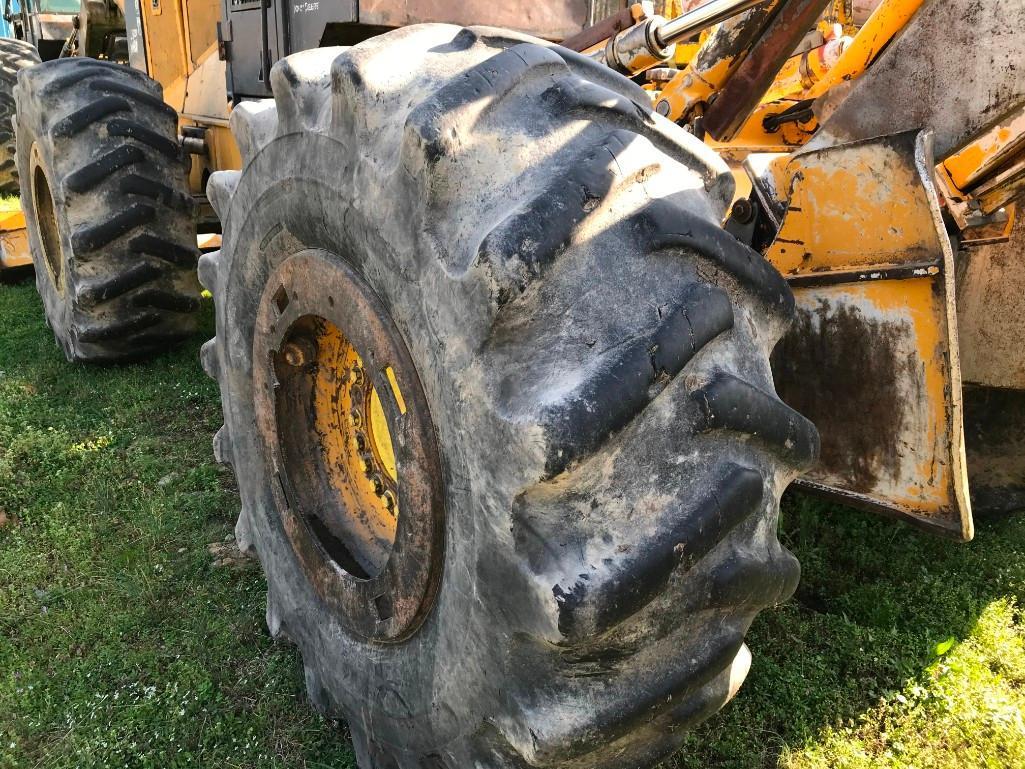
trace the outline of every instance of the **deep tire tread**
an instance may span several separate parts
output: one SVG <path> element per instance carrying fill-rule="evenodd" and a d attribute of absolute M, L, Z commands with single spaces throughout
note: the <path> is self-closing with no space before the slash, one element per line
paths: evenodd
<path fill-rule="evenodd" d="M 120 273 L 107 278 L 83 283 L 80 287 L 78 298 L 84 303 L 94 304 L 111 300 L 121 296 L 160 277 L 162 270 L 149 262 L 140 262 Z"/>
<path fill-rule="evenodd" d="M 40 61 L 37 49 L 28 42 L 3 37 L 0 41 L 0 159 L 0 195 L 15 195 L 19 193 L 19 177 L 17 168 L 13 160 L 16 150 L 15 136 L 12 124 L 16 111 L 14 91 L 18 81 L 18 74 L 21 70 L 37 65 Z"/>
<path fill-rule="evenodd" d="M 656 760 L 680 742 L 676 729 L 710 715 L 732 695 L 731 669 L 746 652 L 742 639 L 755 613 L 792 593 L 799 567 L 774 537 L 779 494 L 818 450 L 814 429 L 775 397 L 767 358 L 794 309 L 789 288 L 764 259 L 723 232 L 719 224 L 733 190 L 726 165 L 644 105 L 641 91 L 581 57 L 512 33 L 425 25 L 396 30 L 353 47 L 287 58 L 272 72 L 275 100 L 241 104 L 230 117 L 245 168 L 212 175 L 207 192 L 225 223 L 223 250 L 200 259 L 200 281 L 214 293 L 218 334 L 201 348 L 202 367 L 221 387 L 226 422 L 213 441 L 216 459 L 233 464 L 242 491 L 245 527 L 268 575 L 268 626 L 277 634 L 284 626 L 303 654 L 309 698 L 319 709 L 348 718 L 360 767 L 384 769 L 632 768 Z M 474 536 L 446 542 L 446 575 L 432 620 L 404 648 L 427 649 L 406 670 L 447 670 L 443 682 L 406 690 L 398 651 L 384 650 L 373 661 L 322 608 L 295 565 L 271 498 L 250 390 L 255 362 L 245 358 L 255 332 L 243 309 L 256 307 L 275 261 L 304 248 L 346 248 L 406 334 L 452 467 L 451 499 L 473 499 L 472 514 L 454 504 L 450 531 Z M 496 649 L 469 673 L 448 656 L 469 643 Z M 452 636 L 459 611 L 481 616 L 470 637 Z M 456 728 L 431 747 L 429 730 L 442 720 Z M 378 707 L 385 689 L 403 714 Z M 330 175 L 319 175 L 329 152 L 338 152 Z M 320 210 L 346 210 L 334 223 L 324 222 Z M 391 77 L 399 59 L 411 76 Z"/>
<path fill-rule="evenodd" d="M 137 174 L 131 174 L 121 178 L 118 187 L 123 194 L 141 196 L 160 203 L 179 212 L 191 213 L 194 207 L 194 202 L 192 196 L 173 189 L 167 185 Z"/>
<path fill-rule="evenodd" d="M 576 580 L 553 587 L 560 612 L 559 627 L 569 643 L 579 643 L 601 634 L 632 616 L 649 603 L 653 596 L 662 591 L 673 570 L 693 568 L 733 529 L 760 507 L 766 489 L 760 472 L 752 468 L 729 463 L 712 485 L 713 491 L 697 501 L 690 513 L 681 517 L 672 527 L 657 530 L 651 538 L 643 541 L 599 579 Z"/>
<path fill-rule="evenodd" d="M 131 104 L 123 98 L 112 96 L 105 96 L 85 106 L 60 120 L 52 129 L 55 137 L 66 138 L 74 135 L 97 122 L 101 119 L 115 113 L 131 110 Z"/>
<path fill-rule="evenodd" d="M 177 112 L 159 97 L 148 91 L 120 80 L 105 77 L 91 80 L 89 84 L 90 89 L 97 92 L 118 94 L 128 97 L 137 104 L 148 107 L 177 123 Z"/>
<path fill-rule="evenodd" d="M 692 393 L 691 397 L 698 407 L 697 429 L 702 432 L 725 430 L 751 436 L 765 445 L 782 459 L 802 469 L 808 469 L 818 454 L 819 448 L 818 434 L 811 422 L 785 404 L 774 394 L 769 394 L 731 373 L 718 371 L 710 383 Z"/>
<path fill-rule="evenodd" d="M 126 66 L 75 57 L 44 63 L 21 74 L 18 92 L 18 165 L 27 170 L 34 161 L 28 151 L 34 143 L 56 205 L 58 227 L 70 245 L 61 274 L 62 290 L 57 290 L 41 246 L 34 211 L 26 210 L 37 280 L 47 317 L 68 359 L 103 363 L 137 359 L 163 351 L 190 335 L 196 326 L 200 292 L 194 271 L 198 250 L 195 246 L 195 205 L 188 188 L 177 138 L 177 113 L 162 101 L 160 85 Z"/>
<path fill-rule="evenodd" d="M 176 142 L 144 126 L 137 121 L 121 118 L 109 121 L 107 128 L 110 135 L 133 138 L 159 152 L 170 160 L 177 161 L 181 159 L 181 149 Z"/>
<path fill-rule="evenodd" d="M 82 323 L 75 326 L 73 330 L 79 341 L 93 343 L 109 341 L 126 337 L 159 324 L 163 316 L 157 313 L 151 312 L 149 313 L 142 313 L 115 321 Z"/>
<path fill-rule="evenodd" d="M 734 324 L 733 308 L 728 295 L 719 288 L 696 283 L 678 298 L 678 304 L 647 334 L 620 347 L 580 382 L 571 396 L 543 408 L 541 421 L 550 437 L 545 477 L 551 478 L 600 448 L 611 434 L 629 423 L 658 393 L 651 388 L 676 376 L 693 356 L 716 337 L 731 329 Z"/>
<path fill-rule="evenodd" d="M 146 161 L 146 156 L 142 149 L 133 145 L 122 145 L 70 173 L 66 178 L 65 185 L 71 192 L 82 193 L 90 191 L 111 177 L 114 173 L 123 168 Z"/>
<path fill-rule="evenodd" d="M 489 263 L 499 284 L 498 304 L 503 304 L 526 290 L 530 282 L 541 277 L 544 271 L 570 243 L 580 224 L 606 200 L 618 186 L 628 183 L 633 175 L 657 169 L 621 167 L 616 154 L 637 136 L 617 129 L 608 134 L 595 146 L 586 148 L 571 164 L 571 170 L 557 179 L 527 204 L 518 208 L 487 234 L 478 250 L 477 261 Z M 554 220 L 549 220 L 549 213 L 560 208 L 568 212 Z M 516 270 L 511 274 L 506 270 L 509 264 L 516 264 Z"/>
<path fill-rule="evenodd" d="M 158 258 L 172 265 L 185 269 L 194 269 L 200 254 L 198 248 L 185 246 L 166 238 L 150 234 L 141 234 L 129 240 L 129 250 L 134 253 Z"/>
<path fill-rule="evenodd" d="M 138 307 L 148 307 L 178 313 L 190 313 L 196 311 L 200 305 L 197 297 L 156 288 L 150 288 L 134 294 L 131 302 Z"/>
<path fill-rule="evenodd" d="M 40 87 L 40 95 L 45 98 L 51 98 L 73 87 L 86 80 L 111 74 L 111 67 L 115 68 L 117 75 L 133 78 L 140 83 L 145 76 L 133 69 L 120 65 L 90 59 L 88 60 L 68 58 L 55 60 L 51 65 L 55 70 L 54 76 Z M 70 67 L 66 62 L 75 62 Z"/>
<path fill-rule="evenodd" d="M 81 228 L 75 231 L 72 237 L 73 248 L 83 256 L 106 246 L 116 239 L 140 227 L 150 223 L 155 219 L 156 211 L 152 206 L 140 203 L 133 203 L 124 209 L 116 213 L 107 220 L 95 225 Z"/>
<path fill-rule="evenodd" d="M 487 110 L 497 110 L 502 103 L 531 79 L 568 72 L 565 63 L 557 54 L 533 45 L 521 45 L 498 53 L 493 60 L 480 64 L 441 88 L 411 111 L 406 122 L 407 133 L 415 136 L 414 145 L 421 152 L 428 166 L 458 150 L 454 135 L 451 128 L 458 124 L 461 110 L 472 104 L 484 102 Z"/>

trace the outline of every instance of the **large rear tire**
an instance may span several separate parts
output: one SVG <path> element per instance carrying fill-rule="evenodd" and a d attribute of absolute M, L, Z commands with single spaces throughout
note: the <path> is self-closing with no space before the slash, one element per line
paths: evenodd
<path fill-rule="evenodd" d="M 245 169 L 212 175 L 207 193 L 224 222 L 224 248 L 200 260 L 200 279 L 214 293 L 218 335 L 203 347 L 203 367 L 219 381 L 226 423 L 214 441 L 217 458 L 234 466 L 243 503 L 236 533 L 243 549 L 255 548 L 267 575 L 269 628 L 299 645 L 312 702 L 349 723 L 361 768 L 448 769 L 525 767 L 637 767 L 655 761 L 679 745 L 681 729 L 714 713 L 735 692 L 750 660 L 742 639 L 756 612 L 791 595 L 799 565 L 775 538 L 779 494 L 818 451 L 815 428 L 775 397 L 768 360 L 794 309 L 788 286 L 764 260 L 718 227 L 732 187 L 726 167 L 695 138 L 653 113 L 642 90 L 573 52 L 502 31 L 425 24 L 395 31 L 348 49 L 313 50 L 288 57 L 271 72 L 275 101 L 240 104 L 230 118 Z"/>
<path fill-rule="evenodd" d="M 22 199 L 37 282 L 47 319 L 68 360 L 106 362 L 139 358 L 162 351 L 193 334 L 200 293 L 195 271 L 198 254 L 193 199 L 188 189 L 182 152 L 177 140 L 177 114 L 163 101 L 160 84 L 128 67 L 89 59 L 67 58 L 47 62 L 20 72 L 17 93 L 17 143 Z"/>
<path fill-rule="evenodd" d="M 20 70 L 40 63 L 38 50 L 31 44 L 20 40 L 8 38 L 0 38 L 0 195 L 17 195 L 19 191 L 14 120 L 16 112 L 14 91 Z"/>

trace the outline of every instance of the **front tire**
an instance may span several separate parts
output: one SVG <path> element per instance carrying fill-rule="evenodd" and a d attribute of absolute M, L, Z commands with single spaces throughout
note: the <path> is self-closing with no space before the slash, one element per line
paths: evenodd
<path fill-rule="evenodd" d="M 289 56 L 271 72 L 275 101 L 240 104 L 230 119 L 245 169 L 212 175 L 207 194 L 224 222 L 224 248 L 200 260 L 200 278 L 216 298 L 217 336 L 202 349 L 203 367 L 219 381 L 225 419 L 214 452 L 235 469 L 243 504 L 236 533 L 242 548 L 255 548 L 268 578 L 268 626 L 299 645 L 313 703 L 347 720 L 363 769 L 466 769 L 470 767 L 634 767 L 655 761 L 679 745 L 681 728 L 714 713 L 735 692 L 750 660 L 742 639 L 757 610 L 785 599 L 796 586 L 799 565 L 775 538 L 779 494 L 818 451 L 815 428 L 776 398 L 767 358 L 794 311 L 786 282 L 762 259 L 718 227 L 731 190 L 727 169 L 699 141 L 653 113 L 642 90 L 570 51 L 497 30 L 425 25 L 398 30 L 347 49 L 322 49 Z M 394 480 L 366 428 L 375 392 L 394 454 Z"/>

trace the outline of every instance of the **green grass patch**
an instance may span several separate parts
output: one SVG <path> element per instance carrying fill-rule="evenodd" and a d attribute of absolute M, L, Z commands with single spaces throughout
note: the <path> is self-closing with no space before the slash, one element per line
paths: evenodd
<path fill-rule="evenodd" d="M 664 766 L 674 769 L 776 767 L 796 769 L 1025 767 L 1025 732 L 1021 718 L 1025 702 L 1025 622 L 1018 607 L 1025 605 L 1025 516 L 978 522 L 976 539 L 967 545 L 949 542 L 896 523 L 796 494 L 785 498 L 781 537 L 802 561 L 802 582 L 795 597 L 781 608 L 761 614 L 747 640 L 755 658 L 746 685 L 720 715 L 688 735 L 684 749 Z"/>
<path fill-rule="evenodd" d="M 214 568 L 206 545 L 231 535 L 238 506 L 232 475 L 212 462 L 211 437 L 221 421 L 216 386 L 198 369 L 197 342 L 148 364 L 105 368 L 67 365 L 45 326 L 32 285 L 0 286 L 0 482 L 0 768 L 355 766 L 344 730 L 312 713 L 306 700 L 296 652 L 269 639 L 263 620 L 265 586 L 258 567 Z M 205 309 L 205 337 L 213 332 L 209 304 Z"/>
<path fill-rule="evenodd" d="M 148 364 L 105 368 L 69 366 L 55 347 L 30 282 L 0 286 L 0 617 L 0 767 L 354 767 L 344 726 L 319 718 L 307 704 L 297 652 L 268 638 L 264 623 L 264 583 L 258 567 L 214 568 L 207 545 L 230 536 L 239 505 L 231 474 L 212 462 L 210 439 L 221 421 L 216 387 L 198 368 L 198 343 L 213 332 L 209 301 L 204 308 L 205 332 L 192 344 Z M 941 541 L 901 525 L 796 495 L 785 500 L 781 537 L 803 562 L 803 581 L 795 599 L 757 620 L 748 639 L 755 659 L 747 684 L 725 711 L 692 733 L 664 769 L 1025 767 L 1025 617 L 1025 518 L 982 523 L 976 540 L 967 546 Z"/>

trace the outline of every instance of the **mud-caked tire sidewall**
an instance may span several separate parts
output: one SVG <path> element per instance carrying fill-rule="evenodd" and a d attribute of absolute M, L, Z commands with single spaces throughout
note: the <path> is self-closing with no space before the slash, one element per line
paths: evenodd
<path fill-rule="evenodd" d="M 60 249 L 59 255 L 51 255 L 60 260 L 60 278 L 56 280 L 53 269 L 47 259 L 36 260 L 35 276 L 37 291 L 43 304 L 45 315 L 51 328 L 64 329 L 72 325 L 72 302 L 68 302 L 66 294 L 67 276 L 71 265 L 68 255 L 73 252 L 70 238 L 71 226 L 68 220 L 63 185 L 56 183 L 52 167 L 53 147 L 44 134 L 39 135 L 37 126 L 21 118 L 18 132 L 25 139 L 19 142 L 18 163 L 22 173 L 21 187 L 23 199 L 26 203 L 22 207 L 26 220 L 30 249 L 33 254 L 45 254 L 41 233 L 41 223 L 37 217 L 36 190 L 37 170 L 45 175 L 53 204 L 53 212 Z M 74 358 L 66 335 L 56 334 L 55 338 L 69 360 Z"/>
<path fill-rule="evenodd" d="M 505 661 L 488 638 L 493 630 L 480 603 L 468 604 L 454 600 L 493 580 L 475 580 L 481 552 L 500 553 L 471 513 L 474 498 L 487 495 L 486 478 L 469 479 L 469 484 L 444 482 L 445 535 L 443 585 L 430 615 L 412 638 L 397 645 L 358 641 L 323 604 L 295 555 L 282 524 L 268 478 L 273 470 L 269 452 L 257 430 L 240 429 L 256 423 L 252 351 L 260 291 L 281 263 L 298 252 L 315 247 L 338 256 L 365 276 L 405 339 L 422 383 L 437 436 L 447 479 L 469 476 L 453 448 L 464 444 L 457 437 L 473 434 L 475 428 L 459 417 L 470 413 L 459 405 L 453 381 L 444 375 L 448 365 L 431 352 L 439 348 L 422 305 L 399 300 L 405 278 L 392 272 L 399 257 L 384 240 L 368 244 L 366 225 L 345 217 L 310 217 L 310 200 L 328 210 L 345 208 L 346 194 L 314 182 L 301 163 L 282 180 L 266 182 L 243 225 L 226 235 L 226 242 L 267 246 L 262 252 L 234 253 L 233 269 L 219 295 L 220 336 L 233 341 L 220 351 L 230 357 L 232 397 L 221 399 L 244 511 L 253 525 L 253 539 L 271 586 L 270 605 L 284 622 L 281 632 L 299 644 L 315 687 L 320 686 L 328 707 L 372 728 L 377 736 L 400 735 L 413 741 L 406 748 L 425 754 L 459 737 L 463 724 L 473 721 L 473 713 L 493 710 L 489 701 L 502 696 L 487 683 L 500 680 Z M 270 156 L 317 159 L 326 168 L 338 168 L 347 162 L 343 147 L 330 143 L 311 149 L 310 140 L 285 137 Z M 243 208 L 245 197 L 259 188 L 262 159 L 256 159 L 239 188 L 234 203 Z M 331 701 L 331 691 L 346 691 L 363 701 L 359 708 Z M 374 668 L 343 663 L 361 658 L 374 658 Z M 317 660 L 336 660 L 339 664 L 320 667 Z M 463 659 L 464 668 L 450 666 L 452 659 Z M 448 710 L 456 702 L 460 713 Z M 503 568 L 493 560 L 489 568 Z M 418 745 L 420 735 L 431 735 Z"/>

